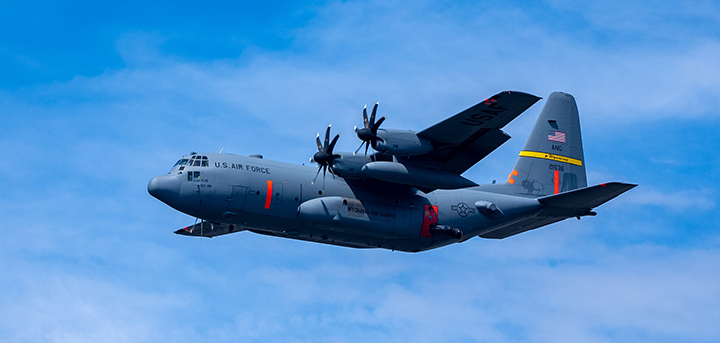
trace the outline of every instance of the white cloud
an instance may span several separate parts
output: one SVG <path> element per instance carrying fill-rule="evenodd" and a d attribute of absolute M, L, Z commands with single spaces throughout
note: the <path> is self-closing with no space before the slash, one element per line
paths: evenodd
<path fill-rule="evenodd" d="M 627 32 L 673 39 L 686 34 L 690 31 L 706 27 L 720 19 L 720 9 L 715 2 L 704 0 L 686 0 L 678 2 L 658 1 L 586 1 L 581 3 L 561 0 L 550 0 L 549 4 L 554 7 L 572 12 L 580 16 L 590 24 L 599 28 L 608 29 L 618 33 Z M 687 25 L 690 20 L 696 25 Z M 687 37 L 691 41 L 695 37 Z"/>
<path fill-rule="evenodd" d="M 57 342 L 138 342 L 169 338 L 173 336 L 172 330 L 159 333 L 157 325 L 168 322 L 167 318 L 171 318 L 172 312 L 185 307 L 181 294 L 167 295 L 124 288 L 109 280 L 98 281 L 90 277 L 55 271 L 48 268 L 38 269 L 33 265 L 24 265 L 25 268 L 9 267 L 3 268 L 3 284 L 6 294 L 2 300 L 0 332 L 3 332 L 4 340 L 11 342 L 34 341 Z"/>
<path fill-rule="evenodd" d="M 176 157 L 192 149 L 244 153 L 262 152 L 269 158 L 302 163 L 312 154 L 314 134 L 330 123 L 343 134 L 342 149 L 354 150 L 358 144 L 350 130 L 360 123 L 361 105 L 379 100 L 389 127 L 420 129 L 503 89 L 517 89 L 545 96 L 556 89 L 574 93 L 589 126 L 610 120 L 623 127 L 664 120 L 682 112 L 688 122 L 717 117 L 718 92 L 717 43 L 701 38 L 662 49 L 652 45 L 603 46 L 549 26 L 547 18 L 513 5 L 337 2 L 327 4 L 307 26 L 294 31 L 295 45 L 286 51 L 249 50 L 236 60 L 193 62 L 162 54 L 157 48 L 163 38 L 156 33 L 130 32 L 117 44 L 129 68 L 23 90 L 0 93 L 8 129 L 1 139 L 16 167 L 5 172 L 7 186 L 0 200 L 0 211 L 7 220 L 1 255 L 0 336 L 10 341 L 241 341 L 461 341 L 711 341 L 720 337 L 713 320 L 719 316 L 718 280 L 712 268 L 720 262 L 717 237 L 701 249 L 689 243 L 641 244 L 622 242 L 627 228 L 604 231 L 584 221 L 560 224 L 500 241 L 473 241 L 420 254 L 352 250 L 240 233 L 203 242 L 173 235 L 170 231 L 193 220 L 162 206 L 144 192 L 148 178 L 165 172 Z M 688 211 L 714 210 L 717 194 L 711 189 L 664 191 L 642 186 L 613 201 L 656 214 L 660 230 L 676 231 Z M 524 138 L 517 138 L 507 157 L 490 157 L 487 168 L 475 171 L 485 179 L 503 180 Z M 521 118 L 507 129 L 516 137 L 523 137 L 534 118 Z M 591 21 L 602 28 L 612 23 L 607 10 Z M 600 171 L 590 175 L 601 182 L 616 178 Z"/>
<path fill-rule="evenodd" d="M 652 188 L 649 186 L 644 186 L 630 192 L 624 196 L 624 201 L 631 204 L 648 205 L 658 206 L 670 211 L 677 213 L 683 212 L 686 213 L 690 212 L 695 213 L 698 211 L 708 211 L 715 208 L 715 200 L 717 196 L 711 189 L 692 189 L 674 192 L 665 192 Z"/>

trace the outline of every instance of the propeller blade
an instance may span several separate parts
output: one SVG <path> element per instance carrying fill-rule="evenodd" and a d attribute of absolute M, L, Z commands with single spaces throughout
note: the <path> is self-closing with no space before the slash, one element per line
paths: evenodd
<path fill-rule="evenodd" d="M 377 134 L 377 131 L 380 126 L 384 121 L 387 117 L 382 117 L 375 123 L 371 129 L 371 131 L 374 133 L 372 134 Z"/>
<path fill-rule="evenodd" d="M 341 155 L 335 154 L 332 153 L 337 142 L 341 134 L 337 134 L 330 142 L 330 135 L 331 125 L 328 125 L 325 134 L 324 141 L 321 141 L 319 132 L 316 136 L 316 143 L 319 151 L 315 153 L 311 159 L 311 161 L 318 164 L 318 170 L 311 184 L 314 184 L 318 177 L 322 169 L 323 173 L 323 188 L 324 190 L 326 172 L 329 168 L 334 179 L 336 175 L 332 169 L 332 163 L 334 159 L 341 158 Z"/>
<path fill-rule="evenodd" d="M 327 149 L 326 153 L 330 155 L 332 155 L 332 150 L 333 152 L 334 147 L 338 140 L 340 136 L 340 134 L 337 134 L 333 139 L 328 148 Z"/>
<path fill-rule="evenodd" d="M 326 151 L 328 148 L 329 142 L 329 138 L 331 126 L 330 124 L 326 130 L 326 132 L 324 140 L 324 147 Z"/>
<path fill-rule="evenodd" d="M 325 165 L 322 167 L 323 171 L 323 182 L 322 189 L 324 189 L 325 183 L 325 179 L 327 166 Z"/>
<path fill-rule="evenodd" d="M 377 109 L 379 102 L 378 100 L 374 106 L 371 114 L 369 126 L 365 126 L 368 128 L 373 127 L 375 122 L 376 112 L 377 114 Z"/>
<path fill-rule="evenodd" d="M 363 109 L 363 123 L 365 128 L 369 128 L 368 124 L 367 109 L 367 105 L 365 105 Z"/>
<path fill-rule="evenodd" d="M 358 154 L 357 153 L 363 146 L 364 144 L 365 146 L 365 142 L 361 142 L 360 146 L 358 147 L 354 153 L 354 154 Z"/>
<path fill-rule="evenodd" d="M 319 151 L 322 151 L 323 149 L 323 147 L 319 137 L 319 132 L 316 137 L 316 143 Z"/>
<path fill-rule="evenodd" d="M 323 168 L 318 168 L 318 170 L 315 176 L 315 177 L 311 183 L 312 184 L 314 184 L 320 172 L 320 170 Z"/>
<path fill-rule="evenodd" d="M 355 126 L 355 131 L 358 137 L 362 141 L 366 144 L 366 151 L 365 155 L 367 155 L 367 151 L 369 146 L 376 147 L 377 141 L 380 137 L 377 137 L 377 131 L 382 123 L 385 121 L 386 117 L 382 117 L 376 123 L 375 119 L 377 114 L 377 110 L 379 105 L 379 100 L 373 107 L 369 121 L 367 115 L 367 105 L 364 106 L 363 111 L 363 121 L 364 127 L 360 129 Z M 360 147 L 355 152 L 359 151 Z"/>

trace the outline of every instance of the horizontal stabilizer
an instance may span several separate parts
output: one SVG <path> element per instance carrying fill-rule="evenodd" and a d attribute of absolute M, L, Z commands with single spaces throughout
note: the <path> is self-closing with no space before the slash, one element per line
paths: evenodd
<path fill-rule="evenodd" d="M 497 239 L 502 239 L 521 233 L 567 219 L 568 218 L 557 218 L 553 217 L 549 218 L 539 218 L 533 217 L 505 227 L 479 235 L 480 238 Z"/>
<path fill-rule="evenodd" d="M 616 182 L 612 182 L 584 188 L 577 189 L 572 191 L 543 197 L 536 199 L 542 204 L 547 206 L 533 217 L 522 220 L 479 235 L 481 238 L 501 239 L 557 222 L 573 217 L 577 217 L 595 214 L 590 210 L 594 208 L 637 186 L 638 185 Z"/>
<path fill-rule="evenodd" d="M 218 223 L 214 223 L 203 221 L 202 222 L 176 230 L 174 233 L 181 235 L 212 238 L 213 237 L 232 233 L 237 232 L 245 230 L 235 225 L 229 224 Z"/>
<path fill-rule="evenodd" d="M 541 203 L 551 207 L 570 209 L 592 209 L 608 201 L 637 186 L 636 184 L 631 184 L 616 182 L 611 182 L 561 193 L 542 197 L 538 199 Z"/>

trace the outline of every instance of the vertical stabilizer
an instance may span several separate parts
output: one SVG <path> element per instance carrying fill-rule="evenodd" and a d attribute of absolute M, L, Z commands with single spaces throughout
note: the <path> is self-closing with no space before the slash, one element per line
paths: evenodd
<path fill-rule="evenodd" d="M 513 169 L 509 175 L 506 185 L 512 189 L 511 193 L 538 196 L 550 195 L 585 187 L 587 183 L 579 117 L 576 102 L 572 95 L 560 92 L 555 92 L 550 95 L 535 124 L 522 151 L 521 151 Z"/>

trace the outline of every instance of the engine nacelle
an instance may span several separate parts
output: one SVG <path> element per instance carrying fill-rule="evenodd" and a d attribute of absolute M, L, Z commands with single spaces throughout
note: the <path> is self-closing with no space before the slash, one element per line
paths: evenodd
<path fill-rule="evenodd" d="M 425 139 L 418 137 L 416 132 L 407 130 L 379 129 L 377 132 L 378 139 L 373 148 L 382 153 L 398 156 L 406 156 L 421 155 L 430 152 L 433 148 L 431 142 Z"/>
<path fill-rule="evenodd" d="M 332 170 L 334 174 L 344 178 L 356 179 L 369 178 L 369 176 L 362 171 L 362 167 L 367 163 L 372 161 L 371 157 L 366 155 L 346 153 L 340 153 L 341 157 L 333 160 L 332 165 Z"/>
<path fill-rule="evenodd" d="M 424 168 L 400 163 L 380 161 L 378 162 L 370 162 L 364 165 L 362 171 L 366 174 L 374 178 L 388 182 L 404 184 L 420 187 L 434 189 L 456 189 L 477 186 L 477 184 L 459 175 L 440 170 Z"/>
<path fill-rule="evenodd" d="M 422 214 L 421 210 L 416 210 L 357 200 L 359 199 L 331 196 L 312 199 L 304 202 L 298 207 L 298 218 L 306 225 L 345 233 L 386 238 L 393 237 L 418 237 L 422 224 Z"/>

